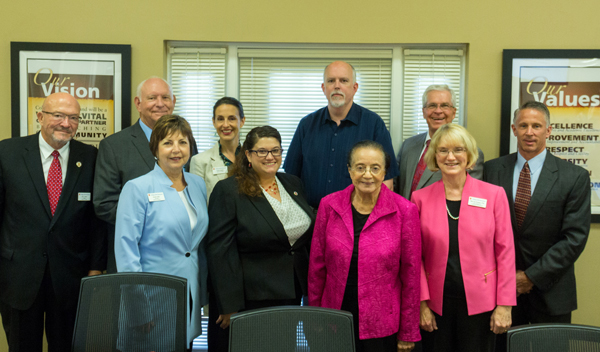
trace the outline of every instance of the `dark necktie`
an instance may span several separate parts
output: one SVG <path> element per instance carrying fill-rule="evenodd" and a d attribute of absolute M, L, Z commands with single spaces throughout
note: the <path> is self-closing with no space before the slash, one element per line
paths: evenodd
<path fill-rule="evenodd" d="M 420 159 L 417 165 L 413 179 L 411 190 L 410 194 L 413 195 L 412 194 L 416 189 L 423 174 L 427 166 L 425 161 L 424 158 L 429 146 L 431 140 L 427 140 L 425 149 L 422 154 Z"/>
<path fill-rule="evenodd" d="M 530 171 L 528 163 L 526 161 L 520 173 L 514 206 L 517 223 L 518 228 L 521 228 L 531 197 L 531 186 Z"/>
<path fill-rule="evenodd" d="M 47 187 L 48 196 L 51 212 L 53 216 L 54 214 L 61 194 L 62 188 L 62 171 L 59 159 L 58 158 L 60 154 L 56 149 L 52 154 L 53 158 L 48 174 Z"/>

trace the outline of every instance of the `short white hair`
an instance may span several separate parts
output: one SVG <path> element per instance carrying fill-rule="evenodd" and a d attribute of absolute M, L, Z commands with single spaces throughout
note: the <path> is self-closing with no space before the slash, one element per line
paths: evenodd
<path fill-rule="evenodd" d="M 425 108 L 427 104 L 427 97 L 429 92 L 434 91 L 446 91 L 450 93 L 451 97 L 451 103 L 453 107 L 456 107 L 456 103 L 455 94 L 454 92 L 448 85 L 444 84 L 438 85 L 440 84 L 435 84 L 427 87 L 423 94 L 422 98 L 423 108 Z"/>

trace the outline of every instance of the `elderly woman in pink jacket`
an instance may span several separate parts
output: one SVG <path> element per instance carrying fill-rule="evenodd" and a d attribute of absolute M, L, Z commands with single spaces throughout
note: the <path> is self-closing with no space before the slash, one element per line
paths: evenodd
<path fill-rule="evenodd" d="M 420 340 L 419 323 L 420 227 L 416 206 L 381 184 L 391 161 L 380 144 L 372 141 L 362 141 L 353 146 L 349 154 L 347 167 L 353 184 L 341 191 L 329 195 L 322 199 L 319 208 L 311 246 L 308 283 L 309 305 L 350 311 L 354 316 L 356 352 L 385 352 L 410 351 L 414 346 L 414 342 Z"/>
<path fill-rule="evenodd" d="M 473 178 L 466 173 L 477 162 L 478 154 L 475 140 L 465 128 L 456 124 L 446 124 L 438 129 L 432 138 L 424 159 L 432 171 L 441 170 L 442 180 L 413 193 L 412 200 L 418 207 L 421 221 L 422 245 L 421 310 L 421 327 L 428 332 L 423 332 L 423 351 L 449 351 L 490 352 L 494 350 L 495 334 L 505 333 L 511 323 L 511 306 L 516 304 L 515 256 L 510 211 L 505 191 L 500 187 Z"/>

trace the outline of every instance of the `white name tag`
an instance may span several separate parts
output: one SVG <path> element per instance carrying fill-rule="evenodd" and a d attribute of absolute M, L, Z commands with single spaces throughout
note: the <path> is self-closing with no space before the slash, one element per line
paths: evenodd
<path fill-rule="evenodd" d="M 163 192 L 158 192 L 156 193 L 148 193 L 148 198 L 149 202 L 162 201 L 166 200 L 165 199 L 164 194 Z"/>
<path fill-rule="evenodd" d="M 487 199 L 485 199 L 474 197 L 469 197 L 468 204 L 468 205 L 482 208 L 486 208 L 487 203 Z"/>
<path fill-rule="evenodd" d="M 91 193 L 89 192 L 78 192 L 78 201 L 91 201 Z"/>
<path fill-rule="evenodd" d="M 224 166 L 220 167 L 213 167 L 213 175 L 222 174 L 227 173 L 228 171 L 228 167 Z"/>

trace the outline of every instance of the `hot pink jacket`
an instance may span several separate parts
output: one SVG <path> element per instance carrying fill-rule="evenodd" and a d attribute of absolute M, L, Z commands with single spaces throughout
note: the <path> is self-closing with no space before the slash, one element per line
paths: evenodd
<path fill-rule="evenodd" d="M 397 333 L 397 339 L 404 341 L 420 341 L 419 324 L 420 238 L 419 229 L 419 220 L 416 207 L 404 198 L 382 186 L 377 202 L 360 235 L 359 246 L 358 273 L 359 339 L 379 338 Z M 351 204 L 351 195 L 355 187 L 351 185 L 345 189 L 329 195 L 321 200 L 311 245 L 308 284 L 310 305 L 336 309 L 341 309 L 354 245 L 354 234 Z"/>
<path fill-rule="evenodd" d="M 498 305 L 516 306 L 516 276 L 514 242 L 509 207 L 506 194 L 503 188 L 475 179 L 468 175 L 463 190 L 459 215 L 458 230 L 459 254 L 469 316 L 493 310 Z M 449 250 L 449 230 L 447 216 L 445 190 L 441 180 L 412 194 L 412 201 L 418 206 L 421 222 L 422 245 L 421 300 L 428 300 L 429 308 L 442 316 L 443 289 Z M 486 200 L 485 208 L 472 205 L 479 199 Z"/>

